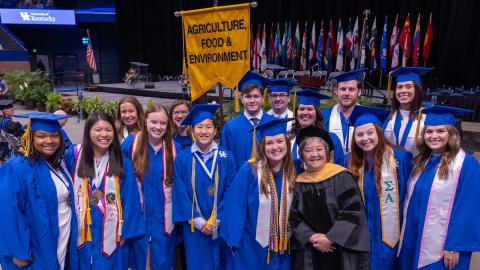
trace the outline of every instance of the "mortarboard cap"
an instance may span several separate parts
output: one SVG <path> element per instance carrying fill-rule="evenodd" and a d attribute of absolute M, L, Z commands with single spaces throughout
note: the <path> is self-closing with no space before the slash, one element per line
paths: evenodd
<path fill-rule="evenodd" d="M 6 100 L 0 99 L 0 110 L 9 109 L 7 108 L 12 108 L 13 106 L 13 100 Z"/>
<path fill-rule="evenodd" d="M 362 81 L 364 78 L 365 74 L 368 69 L 367 68 L 363 68 L 361 69 L 357 69 L 342 73 L 333 78 L 333 79 L 337 81 L 337 83 L 342 82 L 354 80 L 358 81 Z"/>
<path fill-rule="evenodd" d="M 189 125 L 194 126 L 199 123 L 205 120 L 206 119 L 210 119 L 214 120 L 215 116 L 214 115 L 216 111 L 220 106 L 219 104 L 195 104 L 192 109 L 182 122 L 181 125 Z"/>
<path fill-rule="evenodd" d="M 289 93 L 291 87 L 293 87 L 296 83 L 296 81 L 295 80 L 287 79 L 273 79 L 275 80 L 271 80 L 270 84 L 271 84 L 269 91 L 271 93 Z"/>
<path fill-rule="evenodd" d="M 242 78 L 239 82 L 238 85 L 239 85 L 239 89 L 243 92 L 246 87 L 250 85 L 253 85 L 259 88 L 259 89 L 263 89 L 269 85 L 270 85 L 270 80 L 258 74 L 248 71 Z"/>
<path fill-rule="evenodd" d="M 474 112 L 471 110 L 447 106 L 436 105 L 423 109 L 422 112 L 426 114 L 425 125 L 428 126 L 448 125 L 455 126 L 456 124 L 456 117 Z"/>
<path fill-rule="evenodd" d="M 421 75 L 422 75 L 433 70 L 432 68 L 424 67 L 399 67 L 394 71 L 389 74 L 393 77 L 396 77 L 396 82 L 399 83 L 410 81 L 413 81 L 421 83 Z"/>
<path fill-rule="evenodd" d="M 381 127 L 383 122 L 387 119 L 390 113 L 390 110 L 385 109 L 376 107 L 364 106 L 355 106 L 354 112 L 353 115 L 355 119 L 351 119 L 354 120 L 354 127 L 358 127 L 366 124 L 371 123 L 375 124 Z"/>
<path fill-rule="evenodd" d="M 298 104 L 301 105 L 312 105 L 318 107 L 320 104 L 320 100 L 329 99 L 331 99 L 331 97 L 311 90 L 303 88 L 305 89 L 301 90 L 300 90 L 295 93 L 298 97 Z"/>
<path fill-rule="evenodd" d="M 59 120 L 71 117 L 70 115 L 58 115 L 50 113 L 40 112 L 34 112 L 32 113 L 28 113 L 15 115 L 15 117 L 22 118 L 29 118 L 29 127 L 30 131 L 38 131 L 55 132 L 59 132 L 62 126 L 59 124 Z"/>
<path fill-rule="evenodd" d="M 307 127 L 300 129 L 296 137 L 296 144 L 299 145 L 307 138 L 312 137 L 316 137 L 320 138 L 325 141 L 328 145 L 330 151 L 333 151 L 334 147 L 334 145 L 329 133 L 329 132 L 321 128 L 312 125 Z"/>
<path fill-rule="evenodd" d="M 263 137 L 268 136 L 275 136 L 281 134 L 286 134 L 287 132 L 286 126 L 285 122 L 286 123 L 295 119 L 296 118 L 285 118 L 279 119 L 281 118 L 276 118 L 264 123 L 260 124 L 256 127 L 256 131 L 257 129 Z"/>

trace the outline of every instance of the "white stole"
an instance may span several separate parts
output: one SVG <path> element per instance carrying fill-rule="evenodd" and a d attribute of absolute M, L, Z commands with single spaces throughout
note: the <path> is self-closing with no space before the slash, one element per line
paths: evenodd
<path fill-rule="evenodd" d="M 257 217 L 256 232 L 255 240 L 261 245 L 262 249 L 269 245 L 269 237 L 271 208 L 271 200 L 266 194 L 262 194 L 261 189 L 261 175 L 259 170 L 257 170 L 258 187 L 259 201 L 259 205 Z M 287 192 L 287 215 L 286 220 L 288 220 L 288 215 L 292 200 L 292 194 L 289 192 Z M 278 215 L 279 221 L 280 225 L 282 219 L 281 214 Z M 279 213 L 282 213 L 280 210 Z"/>
<path fill-rule="evenodd" d="M 417 147 L 415 143 L 415 135 L 418 123 L 419 122 L 416 116 L 412 123 L 412 125 L 408 133 L 408 136 L 405 144 L 404 149 L 409 152 L 414 156 L 416 155 L 417 151 Z M 394 127 L 396 116 L 398 112 L 395 112 L 392 117 L 392 119 L 388 121 L 384 131 L 384 134 L 386 138 L 391 144 L 396 145 L 396 137 L 394 131 Z M 425 114 L 422 114 L 422 118 L 421 116 L 419 131 L 417 139 L 421 138 L 421 133 L 423 129 L 426 116 Z M 398 139 L 401 141 L 401 138 Z M 402 135 L 405 136 L 405 134 Z"/>
<path fill-rule="evenodd" d="M 354 127 L 352 126 L 348 126 L 348 146 L 346 143 L 344 139 L 342 124 L 342 122 L 340 112 L 338 108 L 338 104 L 335 104 L 332 109 L 329 120 L 329 124 L 328 131 L 333 133 L 337 135 L 340 140 L 344 153 L 345 154 L 346 154 L 350 153 L 351 149 L 351 145 L 353 136 Z M 348 147 L 348 152 L 347 150 Z"/>
<path fill-rule="evenodd" d="M 111 256 L 116 249 L 120 240 L 123 222 L 122 217 L 122 212 L 120 198 L 120 180 L 118 176 L 106 176 L 106 168 L 104 178 L 105 180 L 103 194 L 99 204 L 106 206 L 98 209 L 102 210 L 103 218 L 102 251 L 107 257 Z M 80 248 L 84 246 L 87 241 L 92 241 L 90 225 L 91 225 L 91 217 L 89 201 L 90 185 L 87 178 L 82 178 L 78 176 L 78 167 L 82 152 L 81 145 L 76 145 L 75 150 L 76 156 L 73 181 L 74 183 L 74 196 L 77 220 L 78 231 L 77 236 L 77 247 Z"/>
<path fill-rule="evenodd" d="M 420 246 L 419 258 L 417 267 L 421 268 L 427 265 L 437 262 L 443 258 L 444 245 L 446 240 L 451 213 L 455 197 L 460 174 L 466 154 L 463 150 L 460 150 L 450 165 L 448 179 L 440 179 L 438 173 L 438 167 L 433 181 L 428 201 Z M 421 173 L 410 180 L 404 208 L 404 217 L 398 254 L 400 254 L 406 221 L 407 214 L 410 198 L 415 189 L 415 185 Z"/>
<path fill-rule="evenodd" d="M 381 168 L 381 187 L 382 193 L 379 198 L 379 202 L 381 230 L 382 241 L 393 249 L 399 241 L 400 235 L 400 219 L 399 196 L 397 170 L 396 161 L 394 157 L 393 150 L 390 148 L 384 153 Z M 362 167 L 362 173 L 359 182 L 359 186 L 361 190 L 362 197 L 364 197 L 364 173 L 363 175 L 364 168 Z"/>
<path fill-rule="evenodd" d="M 166 166 L 165 143 L 163 140 L 162 151 L 163 154 L 162 159 L 162 188 L 164 196 L 164 231 L 169 237 L 174 228 L 174 225 L 172 221 L 172 187 L 165 187 L 165 181 L 167 177 L 166 170 Z M 133 161 L 135 151 L 137 147 L 138 138 L 141 133 L 135 134 L 132 142 L 130 159 Z M 144 203 L 144 199 L 142 183 L 136 178 L 138 190 L 139 190 L 140 197 L 142 208 L 143 210 Z M 175 159 L 176 153 L 175 141 L 172 141 L 172 149 L 173 159 Z M 154 166 L 151 163 L 150 166 Z"/>

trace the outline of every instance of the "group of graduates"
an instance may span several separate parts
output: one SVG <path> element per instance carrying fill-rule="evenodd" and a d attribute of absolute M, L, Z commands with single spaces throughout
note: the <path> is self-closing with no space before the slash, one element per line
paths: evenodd
<path fill-rule="evenodd" d="M 471 253 L 480 250 L 480 205 L 475 198 L 480 191 L 480 166 L 477 160 L 462 149 L 456 118 L 470 110 L 422 103 L 423 95 L 420 76 L 430 69 L 403 67 L 391 74 L 397 80 L 391 110 L 358 105 L 365 70 L 354 70 L 337 76 L 335 91 L 339 104 L 321 111 L 319 102 L 330 97 L 308 89 L 296 90 L 293 113 L 288 107 L 293 80 L 269 80 L 249 71 L 239 83 L 244 111 L 224 125 L 221 132 L 217 129 L 215 115 L 219 105 L 213 104 L 190 105 L 187 101 L 176 101 L 169 109 L 155 104 L 145 110 L 133 96 L 120 99 L 116 120 L 103 113 L 92 113 L 86 121 L 82 144 L 66 147 L 66 138 L 59 121 L 69 116 L 41 113 L 15 115 L 29 120 L 20 144 L 20 154 L 12 157 L 0 169 L 0 264 L 5 269 L 174 269 L 175 248 L 183 243 L 186 269 L 342 269 L 346 270 L 363 269 L 469 269 Z M 272 108 L 269 112 L 262 112 L 266 88 Z M 219 144 L 215 139 L 219 131 Z"/>

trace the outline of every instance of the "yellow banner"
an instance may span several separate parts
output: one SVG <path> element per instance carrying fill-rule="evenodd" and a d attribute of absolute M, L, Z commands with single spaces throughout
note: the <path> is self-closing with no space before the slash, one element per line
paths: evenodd
<path fill-rule="evenodd" d="M 250 8 L 248 3 L 244 4 L 217 7 L 181 12 L 182 16 L 186 57 L 191 88 L 191 100 L 195 100 L 212 88 L 218 82 L 219 82 L 230 88 L 235 87 L 244 74 L 249 70 L 250 64 Z"/>

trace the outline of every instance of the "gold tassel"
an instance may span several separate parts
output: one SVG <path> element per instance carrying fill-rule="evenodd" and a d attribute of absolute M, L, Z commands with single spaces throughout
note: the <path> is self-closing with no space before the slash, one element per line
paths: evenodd
<path fill-rule="evenodd" d="M 267 100 L 268 92 L 268 91 L 266 87 L 263 91 L 263 104 L 265 105 Z"/>
<path fill-rule="evenodd" d="M 216 224 L 216 211 L 217 210 L 213 209 L 210 217 L 207 222 L 207 224 L 211 226 L 215 226 Z"/>
<path fill-rule="evenodd" d="M 191 233 L 194 233 L 194 219 L 191 219 L 190 221 Z"/>
<path fill-rule="evenodd" d="M 119 220 L 120 224 L 123 224 L 124 221 L 123 218 L 122 206 L 120 198 L 120 180 L 118 176 L 115 176 L 114 179 L 115 179 L 116 189 L 116 193 L 117 205 L 119 213 Z M 119 242 L 121 241 L 120 236 L 121 232 L 120 231 L 118 235 L 117 233 L 117 242 Z"/>
<path fill-rule="evenodd" d="M 419 129 L 420 127 L 420 122 L 422 118 L 422 110 L 425 108 L 421 107 L 418 113 L 417 118 L 417 123 L 415 132 L 414 143 L 417 144 L 418 140 Z"/>
<path fill-rule="evenodd" d="M 297 103 L 297 94 L 295 90 L 293 100 L 293 110 L 292 110 L 294 114 L 295 114 Z"/>
<path fill-rule="evenodd" d="M 257 152 L 257 148 L 256 131 L 256 127 L 254 127 L 253 132 L 252 146 L 251 157 L 248 161 L 248 163 L 254 163 L 256 160 Z"/>
<path fill-rule="evenodd" d="M 234 111 L 237 113 L 241 112 L 240 111 L 239 93 L 238 85 L 237 85 L 235 93 L 235 104 Z"/>
<path fill-rule="evenodd" d="M 270 262 L 270 249 L 269 247 L 267 254 L 267 264 L 271 263 Z"/>
<path fill-rule="evenodd" d="M 22 135 L 19 148 L 19 152 L 23 154 L 27 158 L 30 154 L 32 150 L 31 147 L 32 138 L 30 137 L 32 136 L 31 131 L 31 120 L 29 117 L 27 124 L 27 126 L 25 130 L 23 135 Z"/>
<path fill-rule="evenodd" d="M 387 98 L 389 102 L 391 98 L 390 94 L 391 90 L 391 73 L 394 71 L 390 71 L 388 74 L 387 90 Z"/>

